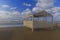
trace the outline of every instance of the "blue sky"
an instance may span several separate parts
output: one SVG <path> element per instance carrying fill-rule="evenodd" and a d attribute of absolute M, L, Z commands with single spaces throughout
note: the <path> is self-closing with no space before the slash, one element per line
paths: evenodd
<path fill-rule="evenodd" d="M 11 7 L 17 7 L 16 11 L 17 10 L 21 12 L 26 9 L 29 8 L 32 10 L 33 7 L 35 7 L 35 5 L 37 2 L 37 0 L 0 0 L 0 5 L 9 5 Z M 59 6 L 60 8 L 60 0 L 54 0 L 56 1 L 54 5 L 57 6 Z M 26 6 L 22 4 L 24 3 L 31 4 L 31 6 Z M 6 10 L 7 9 L 1 8 L 0 9 Z M 9 9 L 8 8 L 8 10 L 9 10 Z"/>
<path fill-rule="evenodd" d="M 45 10 L 51 13 L 54 17 L 56 19 L 60 20 L 59 16 L 60 18 L 60 10 L 59 12 L 60 8 L 60 0 L 0 0 L 0 19 L 19 19 L 17 20 L 21 19 L 21 17 L 25 16 L 29 13 L 35 12 L 36 13 L 42 10 Z"/>
<path fill-rule="evenodd" d="M 55 6 L 59 6 L 60 8 L 60 0 L 56 0 L 55 5 Z"/>
<path fill-rule="evenodd" d="M 35 0 L 0 0 L 0 5 L 9 5 L 11 7 L 17 7 L 16 11 L 17 10 L 21 12 L 27 8 L 29 8 L 31 9 L 35 6 L 36 2 Z M 31 4 L 31 6 L 30 7 L 28 6 L 23 5 L 23 3 Z M 4 9 L 3 8 L 3 10 L 4 10 Z M 5 10 L 6 10 L 6 9 L 5 8 Z M 9 9 L 8 8 L 8 10 L 9 10 Z"/>

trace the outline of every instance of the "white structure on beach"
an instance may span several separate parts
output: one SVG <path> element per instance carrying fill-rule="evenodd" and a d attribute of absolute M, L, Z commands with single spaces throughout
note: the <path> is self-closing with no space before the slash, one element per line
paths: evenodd
<path fill-rule="evenodd" d="M 34 14 L 30 14 L 27 16 L 25 16 L 24 25 L 24 27 L 27 27 L 32 29 L 33 32 L 34 29 L 47 28 L 53 28 L 53 16 L 49 13 L 45 11 L 41 11 L 41 12 Z"/>

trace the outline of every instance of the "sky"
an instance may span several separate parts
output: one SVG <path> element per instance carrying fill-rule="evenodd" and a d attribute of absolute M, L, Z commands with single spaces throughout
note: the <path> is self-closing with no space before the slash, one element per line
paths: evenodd
<path fill-rule="evenodd" d="M 33 13 L 31 14 L 36 13 L 37 13 L 44 10 L 52 14 L 54 18 L 54 20 L 60 21 L 60 0 L 0 0 L 0 20 L 5 20 L 3 19 L 8 20 L 19 20 L 23 18 L 24 16 L 28 16 L 26 15 Z"/>

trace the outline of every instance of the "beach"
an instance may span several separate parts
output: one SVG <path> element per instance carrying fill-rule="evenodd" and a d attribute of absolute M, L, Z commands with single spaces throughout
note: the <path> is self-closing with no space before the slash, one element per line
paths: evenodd
<path fill-rule="evenodd" d="M 60 30 L 44 30 L 46 29 L 42 30 L 34 30 L 32 33 L 32 30 L 24 27 L 6 27 L 4 28 L 0 28 L 0 40 L 6 40 L 4 39 L 9 40 L 60 40 Z M 2 35 L 1 36 L 1 34 L 2 34 Z"/>
<path fill-rule="evenodd" d="M 36 32 L 36 29 L 33 33 L 32 31 L 28 29 L 24 29 L 24 40 L 60 40 L 60 30 L 37 30 Z"/>
<path fill-rule="evenodd" d="M 1 27 L 0 30 L 0 40 L 23 40 L 24 36 L 23 37 L 24 32 L 23 34 L 23 28 L 21 27 Z"/>

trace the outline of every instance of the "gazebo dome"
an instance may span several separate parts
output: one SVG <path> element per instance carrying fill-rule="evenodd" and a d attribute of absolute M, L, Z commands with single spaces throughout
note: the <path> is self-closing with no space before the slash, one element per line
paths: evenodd
<path fill-rule="evenodd" d="M 53 16 L 51 14 L 45 11 L 41 11 L 41 12 L 34 14 L 33 13 L 34 17 L 42 17 Z"/>
<path fill-rule="evenodd" d="M 30 14 L 27 16 L 24 17 L 32 17 L 30 16 L 37 17 L 44 17 L 53 16 L 51 14 L 45 11 L 42 11 L 34 14 Z"/>
<path fill-rule="evenodd" d="M 30 14 L 24 18 L 26 18 L 24 21 L 24 26 L 32 29 L 33 32 L 34 29 L 45 28 L 51 28 L 52 30 L 53 26 L 53 16 L 49 13 L 45 11 L 40 11 L 42 12 L 39 12 L 35 14 Z M 37 20 L 36 21 L 36 19 L 37 19 Z"/>

